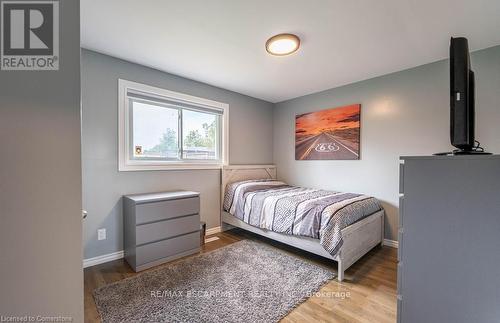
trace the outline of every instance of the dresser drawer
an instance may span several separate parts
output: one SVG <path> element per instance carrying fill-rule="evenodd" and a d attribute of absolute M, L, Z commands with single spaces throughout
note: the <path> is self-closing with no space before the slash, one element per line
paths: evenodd
<path fill-rule="evenodd" d="M 186 216 L 163 221 L 139 225 L 136 228 L 136 245 L 139 245 L 164 239 L 196 231 L 198 232 L 200 227 L 200 218 L 198 214 L 194 215 Z"/>
<path fill-rule="evenodd" d="M 402 318 L 403 302 L 402 295 L 397 294 L 397 323 L 401 323 L 402 322 Z"/>
<path fill-rule="evenodd" d="M 404 225 L 404 205 L 405 201 L 404 196 L 400 196 L 399 199 L 399 227 L 403 227 Z"/>
<path fill-rule="evenodd" d="M 397 292 L 402 295 L 403 293 L 402 279 L 403 273 L 403 263 L 401 262 L 399 262 L 397 266 Z"/>
<path fill-rule="evenodd" d="M 136 262 L 137 266 L 168 257 L 174 256 L 180 253 L 195 249 L 200 247 L 200 236 L 199 231 L 192 233 L 161 241 L 136 247 Z"/>
<path fill-rule="evenodd" d="M 400 194 L 404 194 L 404 163 L 400 163 L 399 168 L 399 192 Z"/>
<path fill-rule="evenodd" d="M 136 224 L 140 224 L 163 220 L 185 215 L 199 214 L 199 197 L 191 197 L 193 198 L 188 198 L 173 200 L 151 203 L 140 204 L 136 206 Z"/>
<path fill-rule="evenodd" d="M 400 227 L 398 230 L 398 243 L 397 256 L 397 260 L 399 261 L 403 261 L 402 256 L 403 256 L 404 244 L 404 228 Z"/>

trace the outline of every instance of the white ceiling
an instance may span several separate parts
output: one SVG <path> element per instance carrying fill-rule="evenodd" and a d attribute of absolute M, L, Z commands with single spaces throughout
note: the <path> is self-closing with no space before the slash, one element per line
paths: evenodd
<path fill-rule="evenodd" d="M 443 59 L 448 56 L 449 36 L 467 36 L 472 51 L 500 44 L 500 0 L 301 0 L 156 0 L 81 0 L 82 34 L 82 47 L 206 83 L 272 102 L 277 102 Z M 284 32 L 297 34 L 303 41 L 298 53 L 285 57 L 273 57 L 266 53 L 264 43 L 270 36 Z"/>

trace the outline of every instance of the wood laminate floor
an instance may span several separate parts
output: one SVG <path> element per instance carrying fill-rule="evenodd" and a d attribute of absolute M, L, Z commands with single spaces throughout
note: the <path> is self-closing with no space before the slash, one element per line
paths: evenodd
<path fill-rule="evenodd" d="M 346 271 L 345 280 L 341 283 L 335 280 L 331 281 L 322 287 L 318 293 L 301 304 L 286 316 L 281 322 L 396 322 L 396 308 L 397 250 L 389 247 L 376 247 L 367 254 Z M 122 259 L 84 269 L 84 288 L 85 322 L 100 322 L 100 318 L 95 306 L 92 291 L 101 286 L 129 277 L 136 275 L 124 260 Z M 219 238 L 205 244 L 201 253 L 208 252 L 244 239 L 260 240 L 319 265 L 336 270 L 336 263 L 327 259 L 248 233 L 238 229 L 210 236 Z"/>

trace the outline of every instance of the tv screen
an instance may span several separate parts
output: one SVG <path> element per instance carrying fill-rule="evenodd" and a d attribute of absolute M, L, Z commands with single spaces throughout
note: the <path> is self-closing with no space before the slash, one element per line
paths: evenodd
<path fill-rule="evenodd" d="M 473 150 L 475 142 L 474 133 L 474 74 L 470 67 L 470 59 L 467 38 L 451 38 L 450 49 L 450 130 L 451 144 L 463 152 L 468 152 Z"/>

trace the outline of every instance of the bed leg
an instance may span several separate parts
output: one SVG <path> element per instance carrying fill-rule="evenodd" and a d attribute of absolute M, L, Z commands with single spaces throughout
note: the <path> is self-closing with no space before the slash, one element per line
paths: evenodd
<path fill-rule="evenodd" d="M 344 277 L 344 270 L 342 262 L 342 260 L 338 260 L 338 281 L 341 282 L 343 281 Z"/>

